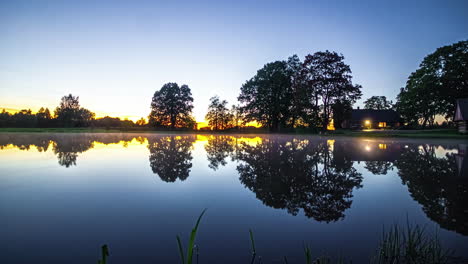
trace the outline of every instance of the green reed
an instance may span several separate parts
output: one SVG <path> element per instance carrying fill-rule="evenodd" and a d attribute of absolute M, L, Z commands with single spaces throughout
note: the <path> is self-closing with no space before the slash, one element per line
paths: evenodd
<path fill-rule="evenodd" d="M 443 248 L 439 239 L 437 232 L 433 235 L 428 234 L 424 228 L 417 225 L 411 225 L 408 220 L 405 227 L 395 224 L 388 230 L 383 229 L 383 234 L 377 250 L 377 254 L 371 261 L 371 263 L 378 264 L 441 264 L 448 263 L 454 252 Z M 195 249 L 197 253 L 197 264 L 198 264 L 198 247 L 195 243 L 196 235 L 202 218 L 206 211 L 205 208 L 198 218 L 195 225 L 192 230 L 189 238 L 187 251 L 185 255 L 181 239 L 178 235 L 176 236 L 178 249 L 181 259 L 182 264 L 192 264 Z M 312 257 L 312 251 L 308 245 L 304 243 L 303 248 L 306 264 L 344 264 L 345 262 L 341 257 L 334 263 L 329 256 L 322 256 L 315 258 Z M 259 264 L 263 263 L 261 256 L 257 256 L 257 251 L 253 231 L 249 228 L 249 236 L 252 250 L 250 264 Z M 107 245 L 103 245 L 101 248 L 102 259 L 98 260 L 98 264 L 107 264 L 107 259 L 109 252 Z M 283 260 L 285 264 L 289 263 L 287 257 L 284 255 Z"/>

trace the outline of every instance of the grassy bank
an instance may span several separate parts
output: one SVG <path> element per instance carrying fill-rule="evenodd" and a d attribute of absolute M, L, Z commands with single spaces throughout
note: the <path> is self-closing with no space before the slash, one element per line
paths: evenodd
<path fill-rule="evenodd" d="M 17 132 L 22 133 L 26 132 L 31 133 L 163 133 L 188 134 L 186 133 L 209 134 L 263 134 L 268 133 L 267 131 L 260 129 L 253 131 L 198 131 L 181 131 L 159 130 L 154 130 L 147 128 L 113 128 L 109 129 L 101 128 L 0 128 L 0 133 L 4 132 L 13 133 Z M 335 136 L 358 137 L 385 138 L 433 138 L 456 139 L 468 139 L 468 135 L 459 134 L 456 129 L 430 129 L 426 130 L 382 130 L 360 131 L 343 130 L 331 131 L 319 135 L 322 136 Z M 278 133 L 281 134 L 285 134 L 316 135 L 318 134 L 304 132 L 300 132 Z"/>

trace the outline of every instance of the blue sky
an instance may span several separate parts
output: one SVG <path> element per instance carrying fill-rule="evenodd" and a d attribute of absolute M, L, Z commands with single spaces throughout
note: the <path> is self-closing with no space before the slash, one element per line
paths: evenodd
<path fill-rule="evenodd" d="M 302 58 L 310 53 L 327 49 L 342 53 L 353 72 L 354 82 L 363 85 L 363 99 L 375 95 L 384 95 L 393 100 L 411 72 L 415 70 L 425 56 L 441 46 L 468 39 L 468 1 L 239 1 L 10 1 L 0 0 L 0 107 L 19 109 L 30 107 L 34 110 L 42 106 L 54 108 L 62 96 L 69 93 L 80 96 L 81 104 L 100 115 L 127 116 L 133 119 L 148 115 L 151 97 L 163 84 L 170 81 L 190 85 L 195 101 L 194 113 L 198 121 L 203 121 L 209 98 L 215 94 L 235 104 L 242 84 L 267 62 L 284 59 L 296 53 Z"/>

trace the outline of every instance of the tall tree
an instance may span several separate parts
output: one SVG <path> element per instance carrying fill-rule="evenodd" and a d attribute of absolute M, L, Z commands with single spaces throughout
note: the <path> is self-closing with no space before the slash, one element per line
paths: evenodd
<path fill-rule="evenodd" d="M 262 69 L 258 70 L 255 76 L 242 85 L 240 94 L 238 99 L 242 105 L 242 110 L 245 115 L 245 122 L 255 121 L 268 128 L 272 131 L 278 130 L 281 124 L 285 124 L 290 117 L 290 109 L 293 92 L 292 94 L 291 82 L 289 74 L 287 61 L 276 61 L 271 63 L 266 64 Z"/>
<path fill-rule="evenodd" d="M 177 83 L 165 83 L 159 91 L 156 91 L 152 99 L 151 106 L 151 111 L 149 117 L 149 124 L 154 127 L 170 127 L 172 130 L 177 127 L 181 127 L 184 119 L 191 115 L 193 107 L 193 99 L 190 88 L 186 85 L 179 86 Z"/>
<path fill-rule="evenodd" d="M 387 100 L 386 96 L 371 96 L 371 97 L 364 101 L 364 107 L 365 109 L 380 110 L 387 110 L 392 108 L 393 107 L 393 103 L 391 100 Z"/>
<path fill-rule="evenodd" d="M 420 124 L 425 127 L 427 123 L 431 123 L 438 114 L 443 115 L 448 119 L 452 119 L 455 112 L 456 99 L 468 97 L 468 41 L 461 41 L 457 43 L 439 48 L 433 53 L 425 57 L 417 70 L 410 75 L 405 87 L 401 89 L 400 93 L 397 98 L 397 108 L 402 115 L 411 123 Z"/>
<path fill-rule="evenodd" d="M 79 103 L 79 97 L 69 94 L 69 95 L 62 97 L 60 104 L 55 110 L 55 115 L 60 125 L 67 127 L 88 126 L 90 122 L 94 119 L 95 114 L 87 109 L 81 107 Z"/>
<path fill-rule="evenodd" d="M 221 130 L 229 128 L 232 123 L 233 116 L 232 115 L 227 107 L 227 101 L 222 99 L 222 102 L 218 96 L 210 97 L 210 103 L 208 107 L 208 111 L 205 118 L 208 122 L 209 126 L 216 130 Z"/>
<path fill-rule="evenodd" d="M 334 52 L 326 51 L 324 52 L 317 52 L 312 55 L 306 56 L 303 66 L 303 70 L 302 77 L 307 86 L 307 92 L 310 103 L 311 111 L 316 111 L 319 106 L 319 101 L 321 102 L 319 119 L 322 129 L 326 129 L 333 114 L 331 109 L 338 101 L 343 104 L 354 104 L 361 96 L 361 86 L 352 83 L 351 69 L 348 65 L 344 63 L 344 57 Z"/>

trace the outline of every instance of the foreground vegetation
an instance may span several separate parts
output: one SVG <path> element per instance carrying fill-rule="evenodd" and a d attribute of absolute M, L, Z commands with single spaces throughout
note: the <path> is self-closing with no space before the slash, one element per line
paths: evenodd
<path fill-rule="evenodd" d="M 384 232 L 377 248 L 375 256 L 370 259 L 370 263 L 381 264 L 433 264 L 456 263 L 453 256 L 454 252 L 443 248 L 437 234 L 428 234 L 425 229 L 417 225 L 411 225 L 407 219 L 406 227 L 402 227 L 397 224 L 393 225 L 390 229 Z M 185 255 L 182 239 L 177 235 L 176 237 L 177 245 L 182 264 L 190 264 L 194 263 L 194 254 L 196 257 L 196 263 L 198 264 L 199 249 L 195 243 L 198 230 L 201 220 L 207 209 L 204 209 L 198 218 L 194 227 L 191 232 L 188 242 L 188 246 Z M 304 243 L 303 245 L 305 264 L 311 264 L 352 263 L 352 260 L 346 260 L 341 257 L 337 259 L 327 256 L 321 256 L 314 258 L 310 247 Z M 250 261 L 245 263 L 263 263 L 262 257 L 257 254 L 253 232 L 249 229 L 249 236 L 252 249 Z M 102 257 L 98 260 L 98 264 L 107 264 L 107 259 L 109 256 L 109 250 L 107 245 L 102 245 L 101 252 Z M 289 264 L 287 256 L 283 256 L 283 260 L 285 264 Z"/>

